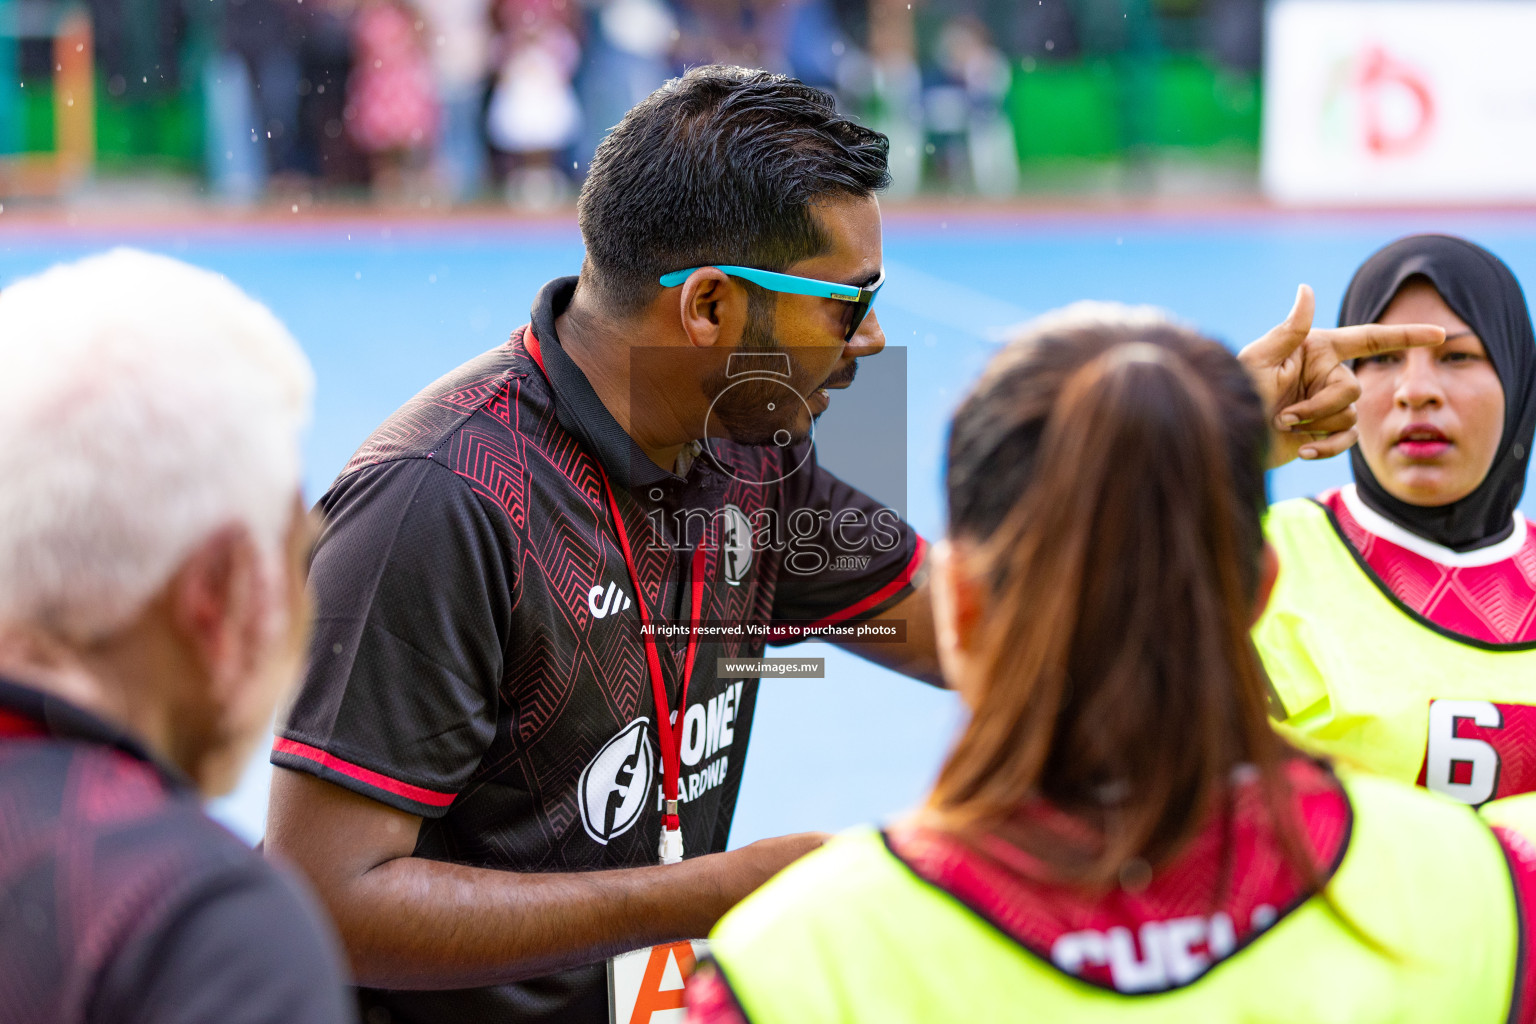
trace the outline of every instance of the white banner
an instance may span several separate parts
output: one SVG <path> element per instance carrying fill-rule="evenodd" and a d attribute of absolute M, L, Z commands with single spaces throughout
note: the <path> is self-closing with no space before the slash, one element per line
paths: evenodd
<path fill-rule="evenodd" d="M 1271 197 L 1286 203 L 1346 204 L 1528 202 L 1536 198 L 1536 3 L 1531 0 L 1275 0 L 1268 10 L 1262 159 L 1264 188 Z"/>

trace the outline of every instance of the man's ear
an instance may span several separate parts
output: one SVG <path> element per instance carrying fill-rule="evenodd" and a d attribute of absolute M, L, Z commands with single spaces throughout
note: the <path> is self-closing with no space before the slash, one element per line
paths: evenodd
<path fill-rule="evenodd" d="M 1273 546 L 1266 539 L 1261 552 L 1258 585 L 1250 625 L 1256 624 L 1268 605 L 1278 578 L 1280 567 L 1278 555 Z"/>
<path fill-rule="evenodd" d="M 713 267 L 705 267 L 694 271 L 681 286 L 680 306 L 683 329 L 694 347 L 707 348 L 722 344 L 733 347 L 738 343 L 745 326 L 747 315 L 747 299 L 745 290 L 721 271 Z"/>
<path fill-rule="evenodd" d="M 171 624 L 183 641 L 189 657 L 199 666 L 220 702 L 245 676 L 258 653 L 260 641 L 259 607 L 260 559 L 253 540 L 244 525 L 230 525 L 214 533 L 195 548 L 169 582 Z"/>

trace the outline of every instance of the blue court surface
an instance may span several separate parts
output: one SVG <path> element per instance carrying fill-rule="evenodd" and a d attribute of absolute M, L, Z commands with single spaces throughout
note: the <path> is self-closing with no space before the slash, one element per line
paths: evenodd
<path fill-rule="evenodd" d="M 1503 256 L 1527 285 L 1536 283 L 1536 213 L 984 215 L 969 213 L 888 216 L 885 243 L 888 282 L 875 307 L 892 346 L 906 346 L 908 387 L 906 454 L 909 516 L 931 538 L 942 530 L 939 478 L 945 418 L 1012 324 L 1079 298 L 1157 304 L 1235 345 L 1251 340 L 1285 316 L 1300 281 L 1316 288 L 1321 321 L 1332 321 L 1351 270 L 1376 247 L 1401 234 L 1430 229 L 1465 234 Z M 578 271 L 583 250 L 574 223 L 500 221 L 396 222 L 357 219 L 279 225 L 115 228 L 0 226 L 0 286 L 56 262 L 115 245 L 146 247 L 218 270 L 270 305 L 306 347 L 318 374 L 317 414 L 308 443 L 307 495 L 316 498 L 369 431 L 415 391 L 464 360 L 499 343 L 527 318 L 533 296 L 546 279 Z M 921 797 L 960 721 L 957 700 L 819 644 L 827 659 L 827 679 L 764 681 L 732 844 L 790 831 L 839 828 L 898 815 Z M 263 829 L 268 769 L 260 752 L 238 791 L 214 811 L 252 841 Z M 1348 480 L 1347 459 L 1293 466 L 1273 475 L 1274 498 L 1310 493 Z"/>

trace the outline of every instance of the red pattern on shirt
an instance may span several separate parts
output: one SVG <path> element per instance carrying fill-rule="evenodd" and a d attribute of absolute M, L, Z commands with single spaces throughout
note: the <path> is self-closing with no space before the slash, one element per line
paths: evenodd
<path fill-rule="evenodd" d="M 1318 500 L 1334 515 L 1351 546 L 1397 598 L 1414 611 L 1446 630 L 1480 641 L 1495 643 L 1520 643 L 1536 641 L 1536 530 L 1527 530 L 1524 544 L 1514 556 L 1483 566 L 1447 566 L 1368 531 L 1352 516 L 1339 489 L 1323 494 Z"/>

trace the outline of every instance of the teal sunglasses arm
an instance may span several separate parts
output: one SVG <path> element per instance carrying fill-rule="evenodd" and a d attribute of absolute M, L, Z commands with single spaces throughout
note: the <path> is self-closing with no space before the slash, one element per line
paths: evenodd
<path fill-rule="evenodd" d="M 772 291 L 851 301 L 860 301 L 861 289 L 850 285 L 822 281 L 752 268 L 718 264 L 715 268 L 731 276 L 739 277 Z M 665 287 L 672 287 L 682 284 L 692 272 L 700 268 L 695 267 L 672 272 L 662 276 L 658 282 Z"/>

